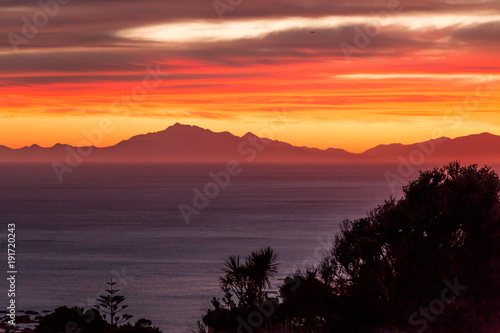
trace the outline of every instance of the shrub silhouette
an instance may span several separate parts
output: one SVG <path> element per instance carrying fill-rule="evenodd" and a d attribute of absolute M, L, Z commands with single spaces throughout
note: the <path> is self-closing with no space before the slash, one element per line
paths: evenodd
<path fill-rule="evenodd" d="M 54 310 L 54 312 L 43 317 L 39 320 L 39 324 L 34 331 L 37 333 L 69 332 L 92 333 L 100 333 L 104 332 L 107 325 L 97 310 L 92 309 L 85 312 L 83 308 L 74 307 L 70 308 L 63 306 Z"/>
<path fill-rule="evenodd" d="M 333 294 L 332 288 L 316 278 L 312 272 L 308 272 L 305 276 L 297 275 L 292 278 L 285 279 L 285 283 L 280 287 L 280 294 L 283 300 L 276 314 L 281 322 L 293 322 L 294 319 L 299 319 L 302 328 L 309 332 L 319 328 L 329 329 L 333 329 L 339 321 L 339 311 L 344 305 L 339 297 Z"/>
<path fill-rule="evenodd" d="M 152 321 L 144 318 L 141 318 L 137 320 L 134 326 L 139 327 L 152 327 Z"/>
<path fill-rule="evenodd" d="M 65 306 L 57 308 L 54 312 L 40 318 L 39 323 L 34 332 L 39 333 L 74 332 L 81 333 L 160 333 L 159 329 L 153 326 L 150 320 L 144 318 L 138 319 L 134 326 L 128 324 L 117 326 L 129 320 L 132 316 L 127 314 L 117 315 L 129 306 L 121 305 L 125 300 L 124 296 L 118 295 L 119 290 L 114 288 L 115 282 L 111 279 L 104 295 L 100 295 L 94 308 L 86 311 L 82 308 L 77 307 L 69 308 Z M 109 324 L 101 314 L 101 311 L 109 317 Z"/>
<path fill-rule="evenodd" d="M 161 333 L 159 329 L 153 326 L 150 320 L 142 318 L 137 321 L 134 326 L 128 324 L 117 327 L 114 325 L 110 325 L 103 319 L 98 310 L 92 309 L 86 311 L 82 308 L 75 307 L 71 308 L 64 306 L 54 310 L 54 312 L 40 318 L 39 323 L 35 330 L 35 333 L 58 333 L 62 332 L 77 333 Z"/>
<path fill-rule="evenodd" d="M 161 333 L 159 329 L 159 328 L 151 326 L 151 324 L 147 325 L 143 323 L 135 322 L 137 323 L 133 326 L 129 324 L 123 325 L 122 326 L 108 329 L 105 333 Z M 150 321 L 147 322 L 151 323 Z"/>

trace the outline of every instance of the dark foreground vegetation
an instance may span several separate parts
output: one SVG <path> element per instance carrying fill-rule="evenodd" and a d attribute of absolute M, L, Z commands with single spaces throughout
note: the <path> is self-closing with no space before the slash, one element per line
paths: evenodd
<path fill-rule="evenodd" d="M 76 307 L 69 308 L 65 306 L 60 307 L 51 312 L 43 316 L 37 316 L 34 321 L 30 319 L 28 315 L 24 315 L 16 318 L 17 323 L 23 323 L 36 324 L 35 329 L 26 328 L 22 330 L 18 328 L 14 328 L 2 321 L 0 328 L 6 332 L 41 333 L 160 333 L 159 328 L 152 326 L 152 321 L 142 318 L 136 321 L 133 326 L 130 322 L 132 315 L 122 313 L 128 306 L 124 304 L 125 297 L 118 294 L 120 290 L 115 287 L 116 283 L 112 279 L 107 284 L 108 286 L 96 301 L 94 308 L 85 310 L 84 308 Z M 37 312 L 30 311 L 26 311 L 25 314 L 38 314 Z"/>
<path fill-rule="evenodd" d="M 500 332 L 500 183 L 497 174 L 487 167 L 479 168 L 475 165 L 464 167 L 456 162 L 442 168 L 424 172 L 404 188 L 404 195 L 400 200 L 390 199 L 362 219 L 344 221 L 331 249 L 316 267 L 311 267 L 286 278 L 276 292 L 271 292 L 271 282 L 278 271 L 278 255 L 270 248 L 260 249 L 243 258 L 231 255 L 225 262 L 225 267 L 220 280 L 221 297 L 212 299 L 211 306 L 192 332 L 235 333 L 268 332 L 308 333 L 338 332 L 354 333 L 375 332 L 397 333 L 408 332 Z M 141 319 L 134 324 L 130 323 L 132 316 L 122 313 L 125 309 L 124 298 L 110 281 L 105 293 L 98 298 L 96 307 L 90 310 L 62 307 L 40 318 L 35 333 L 160 333 L 149 320 Z"/>
<path fill-rule="evenodd" d="M 60 307 L 50 314 L 42 318 L 35 330 L 35 333 L 96 333 L 160 333 L 159 329 L 151 326 L 151 321 L 144 319 L 140 319 L 133 325 L 129 323 L 119 325 L 117 324 L 111 324 L 103 319 L 99 312 L 95 309 L 85 310 L 77 307 L 70 308 L 64 307 Z"/>
<path fill-rule="evenodd" d="M 354 221 L 344 221 L 332 247 L 319 265 L 287 278 L 274 297 L 266 291 L 277 270 L 277 257 L 270 248 L 254 252 L 245 261 L 234 255 L 226 259 L 224 275 L 219 279 L 224 298 L 213 298 L 211 307 L 198 325 L 201 332 L 208 326 L 211 332 L 461 332 L 500 332 L 500 224 L 499 177 L 488 167 L 479 169 L 475 165 L 463 167 L 457 161 L 442 168 L 424 172 L 404 188 L 404 196 L 401 200 L 390 199 L 365 217 Z"/>

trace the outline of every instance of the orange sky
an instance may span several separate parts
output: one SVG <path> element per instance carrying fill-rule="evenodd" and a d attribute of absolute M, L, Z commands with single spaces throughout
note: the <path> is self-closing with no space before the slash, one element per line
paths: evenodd
<path fill-rule="evenodd" d="M 500 5 L 492 1 L 423 1 L 401 2 L 400 8 L 385 16 L 369 14 L 388 10 L 388 1 L 361 1 L 347 8 L 343 1 L 317 1 L 307 6 L 300 2 L 282 0 L 280 10 L 264 1 L 244 2 L 220 18 L 210 2 L 200 5 L 170 1 L 152 1 L 138 9 L 135 1 L 124 0 L 118 8 L 111 0 L 98 2 L 74 0 L 50 15 L 34 1 L 7 1 L 0 16 L 2 41 L 0 45 L 0 145 L 18 148 L 36 143 L 42 146 L 51 146 L 58 142 L 77 145 L 105 119 L 113 124 L 113 131 L 102 136 L 99 146 L 112 145 L 135 134 L 157 131 L 179 122 L 242 135 L 249 131 L 295 144 L 325 148 L 334 146 L 358 153 L 380 143 L 423 141 L 436 136 L 453 137 L 486 131 L 500 135 L 500 36 Z M 39 26 L 36 34 L 26 35 L 25 20 L 46 13 L 47 23 Z M 156 71 L 164 73 L 155 80 L 147 73 Z M 284 125 L 275 131 L 271 125 L 278 121 Z M 353 52 L 346 57 L 346 47 Z"/>

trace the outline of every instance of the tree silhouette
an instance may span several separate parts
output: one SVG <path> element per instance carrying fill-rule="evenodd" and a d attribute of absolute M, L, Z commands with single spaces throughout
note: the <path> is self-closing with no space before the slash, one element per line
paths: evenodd
<path fill-rule="evenodd" d="M 117 289 L 114 289 L 115 281 L 114 283 L 112 277 L 109 283 L 108 281 L 107 283 L 109 287 L 104 291 L 108 294 L 100 295 L 97 300 L 98 304 L 94 306 L 95 308 L 103 313 L 105 318 L 109 315 L 109 323 L 112 325 L 118 325 L 123 323 L 127 321 L 133 317 L 132 315 L 124 314 L 121 316 L 117 315 L 128 307 L 128 305 L 121 305 L 124 301 L 126 297 L 116 294 L 121 290 Z"/>
<path fill-rule="evenodd" d="M 272 279 L 278 271 L 278 255 L 269 247 L 253 251 L 247 258 L 244 263 L 240 263 L 240 257 L 234 255 L 227 258 L 224 263 L 225 267 L 224 271 L 225 275 L 220 277 L 220 281 L 221 289 L 226 293 L 225 302 L 230 307 L 234 307 L 235 303 L 232 300 L 231 292 L 235 295 L 238 300 L 238 307 L 254 304 L 254 301 L 261 302 L 267 297 L 266 288 L 270 287 Z"/>
<path fill-rule="evenodd" d="M 408 325 L 408 318 L 412 313 L 439 296 L 444 286 L 442 281 L 458 279 L 461 285 L 467 285 L 467 290 L 452 304 L 446 305 L 446 311 L 433 326 L 438 332 L 439 325 L 452 325 L 473 331 L 482 325 L 482 321 L 498 315 L 500 286 L 499 281 L 500 202 L 499 198 L 500 186 L 498 175 L 487 167 L 479 169 L 476 164 L 464 168 L 456 161 L 442 168 L 421 172 L 418 178 L 404 187 L 404 197 L 399 200 L 391 199 L 364 218 L 344 222 L 331 250 L 319 266 L 318 275 L 324 282 L 333 287 L 338 295 L 349 295 L 363 311 L 364 321 L 370 325 Z"/>
<path fill-rule="evenodd" d="M 246 264 L 249 276 L 249 280 L 253 283 L 256 290 L 256 297 L 259 302 L 263 301 L 267 296 L 265 289 L 271 287 L 271 280 L 278 271 L 278 267 L 279 267 L 277 254 L 269 247 L 252 252 L 246 261 Z"/>
<path fill-rule="evenodd" d="M 269 247 L 254 251 L 242 262 L 239 256 L 232 255 L 225 260 L 223 269 L 224 275 L 220 277 L 220 287 L 224 294 L 222 301 L 214 297 L 211 302 L 212 306 L 203 318 L 203 323 L 208 326 L 215 332 L 233 332 L 236 327 L 239 323 L 237 318 L 247 317 L 249 312 L 255 311 L 256 307 L 263 302 L 268 300 L 267 294 L 267 290 L 271 285 L 271 280 L 277 272 L 279 264 L 277 254 Z M 236 301 L 232 298 L 235 297 Z"/>
<path fill-rule="evenodd" d="M 462 166 L 456 161 L 441 168 L 421 172 L 419 177 L 403 188 L 404 196 L 398 200 L 392 198 L 361 219 L 344 221 L 330 250 L 316 268 L 287 278 L 280 289 L 281 303 L 254 327 L 260 333 L 264 324 L 267 332 L 340 332 L 352 333 L 367 332 L 499 332 L 500 286 L 500 183 L 498 175 L 487 167 L 479 168 L 475 165 Z M 250 318 L 263 309 L 255 301 L 267 300 L 266 290 L 277 270 L 277 257 L 271 248 L 255 251 L 242 262 L 239 256 L 230 256 L 225 262 L 224 275 L 220 277 L 220 285 L 225 294 L 222 302 L 215 297 L 203 321 L 214 332 L 235 332 L 250 331 L 248 326 L 242 326 L 242 319 Z"/>

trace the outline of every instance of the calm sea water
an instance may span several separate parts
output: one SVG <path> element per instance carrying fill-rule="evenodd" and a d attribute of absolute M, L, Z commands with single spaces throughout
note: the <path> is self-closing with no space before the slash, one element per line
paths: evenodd
<path fill-rule="evenodd" d="M 195 324 L 213 296 L 218 295 L 218 278 L 224 259 L 231 254 L 246 255 L 259 247 L 270 246 L 280 255 L 280 280 L 296 268 L 314 263 L 322 249 L 330 243 L 342 219 L 361 217 L 392 195 L 400 196 L 400 191 L 392 192 L 383 174 L 387 171 L 396 172 L 396 166 L 267 166 L 245 165 L 241 174 L 232 178 L 228 187 L 222 190 L 190 225 L 186 225 L 178 209 L 180 203 L 191 204 L 194 188 L 201 188 L 210 181 L 209 172 L 223 170 L 221 165 L 93 165 L 81 166 L 65 176 L 63 183 L 59 183 L 50 166 L 36 165 L 13 166 L 3 165 L 0 169 L 0 207 L 2 243 L 4 248 L 8 223 L 16 223 L 18 272 L 17 297 L 18 309 L 51 310 L 61 305 L 90 307 L 111 276 L 119 279 L 129 308 L 127 312 L 134 315 L 134 319 L 149 318 L 165 332 L 186 332 L 189 324 Z M 7 304 L 6 294 L 2 291 L 2 307 Z M 6 282 L 1 283 L 2 290 L 7 290 Z"/>

